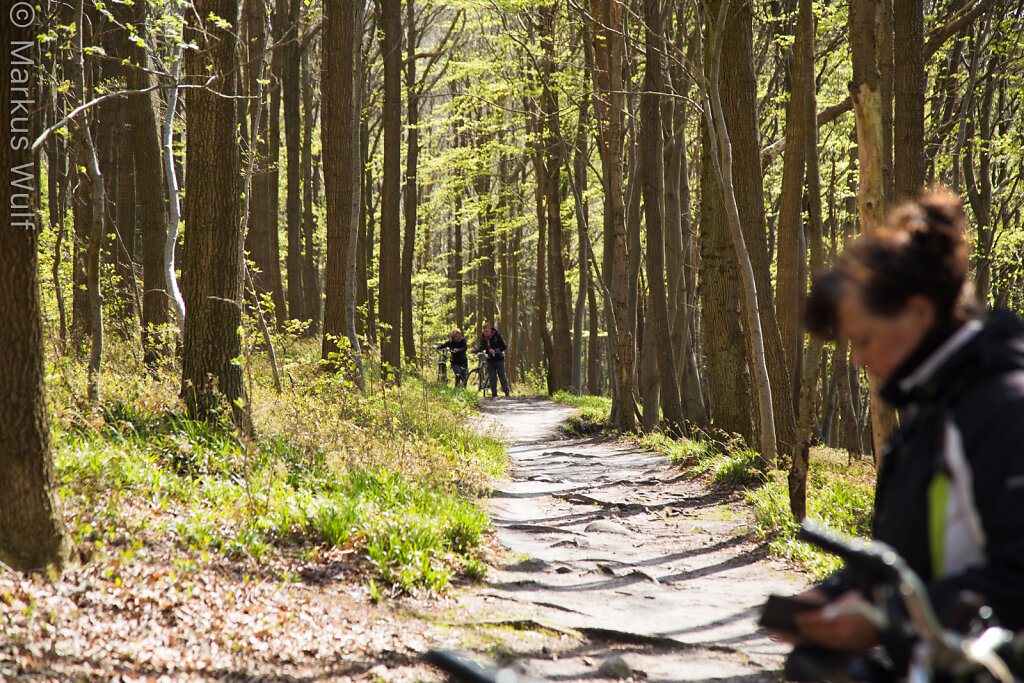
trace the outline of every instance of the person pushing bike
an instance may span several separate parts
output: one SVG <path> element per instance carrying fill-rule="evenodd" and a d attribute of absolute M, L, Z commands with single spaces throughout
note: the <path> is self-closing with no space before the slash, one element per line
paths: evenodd
<path fill-rule="evenodd" d="M 451 331 L 449 341 L 445 342 L 434 347 L 434 351 L 446 348 L 451 350 L 450 364 L 456 379 L 456 385 L 460 385 L 465 386 L 468 373 L 467 348 L 468 345 L 460 328 L 456 328 Z"/>
<path fill-rule="evenodd" d="M 507 398 L 510 394 L 509 383 L 506 375 L 504 354 L 507 346 L 500 332 L 488 323 L 484 323 L 479 341 L 473 352 L 486 352 L 487 370 L 487 385 L 491 390 L 492 397 L 497 396 L 497 380 L 500 379 L 502 390 Z"/>

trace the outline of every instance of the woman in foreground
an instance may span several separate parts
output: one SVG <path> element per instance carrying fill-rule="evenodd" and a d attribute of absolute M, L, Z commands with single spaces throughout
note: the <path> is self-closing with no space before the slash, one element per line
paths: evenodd
<path fill-rule="evenodd" d="M 939 618 L 954 618 L 956 605 L 967 592 L 991 607 L 1003 627 L 1016 630 L 1024 628 L 1024 329 L 1013 314 L 1001 310 L 985 315 L 967 302 L 968 249 L 964 239 L 964 208 L 956 196 L 936 192 L 892 212 L 882 229 L 851 242 L 832 270 L 819 277 L 807 302 L 808 331 L 830 338 L 848 339 L 853 363 L 865 368 L 878 381 L 882 398 L 899 409 L 902 423 L 882 454 L 875 499 L 873 537 L 892 545 L 925 580 Z M 908 644 L 879 634 L 869 620 L 856 611 L 863 599 L 845 569 L 801 597 L 825 607 L 797 613 L 795 643 L 851 654 L 863 653 L 883 643 L 898 672 L 905 670 Z"/>

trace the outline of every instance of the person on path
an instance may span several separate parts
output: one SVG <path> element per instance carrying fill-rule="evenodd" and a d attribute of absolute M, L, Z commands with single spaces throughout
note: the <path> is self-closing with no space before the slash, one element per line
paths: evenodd
<path fill-rule="evenodd" d="M 474 353 L 485 351 L 487 364 L 487 385 L 490 389 L 492 397 L 497 396 L 497 379 L 500 379 L 502 391 L 507 398 L 510 394 L 509 384 L 505 369 L 505 353 L 507 346 L 499 331 L 488 323 L 484 323 L 477 347 L 473 349 Z"/>
<path fill-rule="evenodd" d="M 872 536 L 893 546 L 923 579 L 940 620 L 949 617 L 965 593 L 978 595 L 1006 629 L 1024 629 L 1024 327 L 1010 311 L 994 311 L 986 316 L 967 300 L 969 248 L 963 237 L 965 214 L 961 201 L 951 194 L 935 193 L 893 211 L 883 227 L 850 243 L 834 269 L 818 278 L 807 301 L 807 326 L 813 334 L 850 340 L 852 362 L 867 369 L 880 384 L 882 398 L 902 411 L 903 420 L 882 454 L 876 490 Z M 796 614 L 797 645 L 817 647 L 857 656 L 882 643 L 899 673 L 907 670 L 911 641 L 880 632 L 855 608 L 864 601 L 852 574 L 844 569 L 801 597 L 818 604 L 842 603 L 842 609 L 812 609 Z"/>
<path fill-rule="evenodd" d="M 456 328 L 451 331 L 449 341 L 445 342 L 434 347 L 434 350 L 439 350 L 443 348 L 447 348 L 451 350 L 450 364 L 456 379 L 456 386 L 460 385 L 465 386 L 468 374 L 467 343 L 460 328 Z"/>

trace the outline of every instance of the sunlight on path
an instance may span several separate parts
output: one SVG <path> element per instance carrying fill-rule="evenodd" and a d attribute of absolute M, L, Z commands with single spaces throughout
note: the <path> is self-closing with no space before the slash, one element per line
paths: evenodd
<path fill-rule="evenodd" d="M 490 507 L 499 542 L 511 552 L 503 566 L 490 569 L 486 584 L 472 596 L 494 621 L 520 627 L 544 625 L 561 635 L 558 648 L 548 643 L 538 652 L 516 650 L 527 673 L 548 678 L 593 678 L 604 662 L 601 677 L 611 677 L 608 658 L 619 654 L 633 673 L 651 680 L 776 679 L 786 647 L 772 641 L 754 624 L 759 606 L 770 592 L 794 593 L 804 585 L 781 564 L 764 559 L 764 548 L 750 537 L 746 508 L 735 500 L 681 479 L 661 455 L 632 450 L 628 443 L 603 439 L 569 439 L 557 429 L 574 410 L 539 398 L 492 400 L 483 407 L 487 417 L 507 432 L 513 463 L 510 480 L 498 484 Z"/>

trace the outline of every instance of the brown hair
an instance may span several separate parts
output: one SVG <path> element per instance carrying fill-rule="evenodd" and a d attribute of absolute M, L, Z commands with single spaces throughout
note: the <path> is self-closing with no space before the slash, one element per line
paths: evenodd
<path fill-rule="evenodd" d="M 927 194 L 918 202 L 909 202 L 896 208 L 888 215 L 884 226 L 851 242 L 840 256 L 833 270 L 825 272 L 816 279 L 807 302 L 805 316 L 808 332 L 831 339 L 836 333 L 836 307 L 847 286 L 854 286 L 859 290 L 864 306 L 875 315 L 892 316 L 902 310 L 911 296 L 922 295 L 934 303 L 939 321 L 945 321 L 954 316 L 967 277 L 968 249 L 963 236 L 965 220 L 964 207 L 959 197 L 944 191 Z"/>

